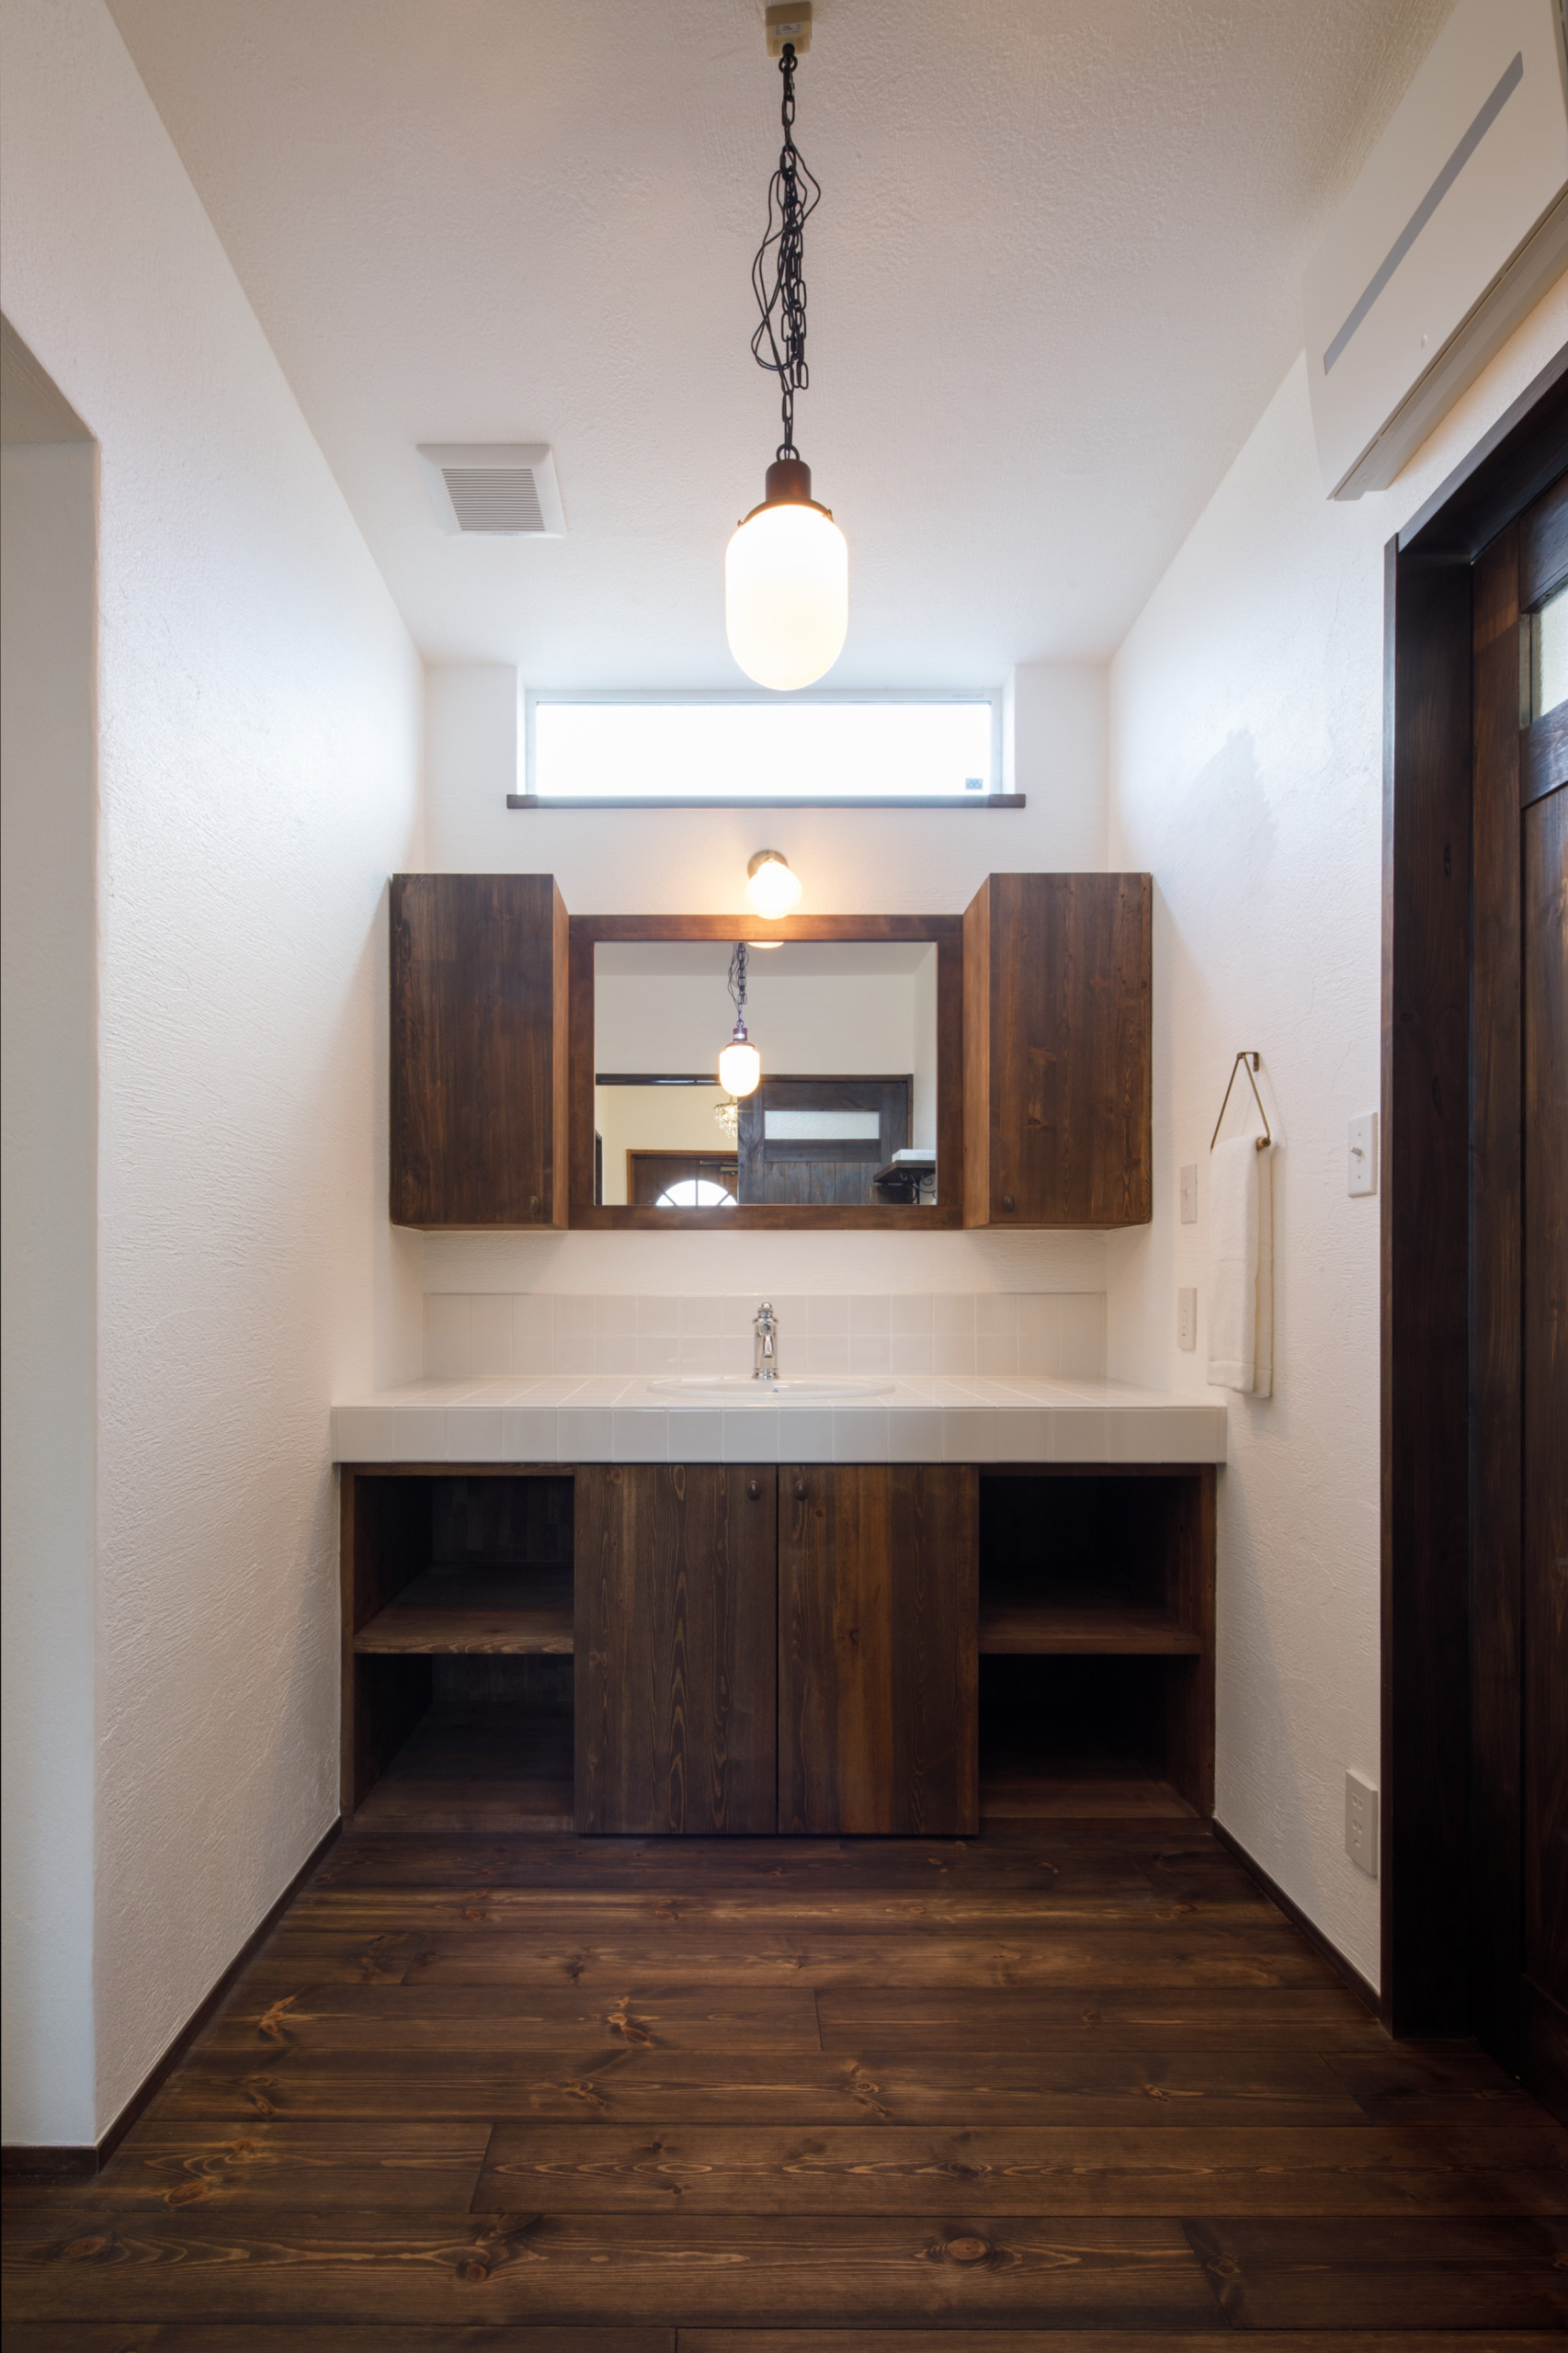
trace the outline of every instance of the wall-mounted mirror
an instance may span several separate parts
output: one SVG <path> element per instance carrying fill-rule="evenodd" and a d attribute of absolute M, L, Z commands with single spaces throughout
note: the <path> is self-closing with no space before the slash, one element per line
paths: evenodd
<path fill-rule="evenodd" d="M 600 1224 L 927 1224 L 960 1222 L 958 942 L 947 919 L 896 919 L 903 937 L 802 937 L 824 926 L 796 918 L 784 938 L 758 938 L 755 919 L 701 919 L 704 935 L 626 937 L 628 918 L 573 920 L 574 1222 Z M 760 1065 L 756 1087 L 733 1092 L 720 1081 L 720 1055 L 732 1040 L 743 984 L 744 1027 Z"/>

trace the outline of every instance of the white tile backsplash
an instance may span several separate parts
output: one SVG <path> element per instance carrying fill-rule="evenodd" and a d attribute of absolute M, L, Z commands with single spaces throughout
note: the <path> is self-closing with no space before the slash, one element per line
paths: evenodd
<path fill-rule="evenodd" d="M 1107 1304 L 1100 1292 L 775 1295 L 780 1369 L 785 1372 L 968 1376 L 978 1374 L 1104 1378 Z M 444 1381 L 487 1375 L 739 1373 L 750 1371 L 756 1297 L 430 1292 L 425 1300 L 425 1375 Z"/>
<path fill-rule="evenodd" d="M 510 1373 L 514 1369 L 512 1301 L 505 1294 L 474 1294 L 470 1297 L 470 1358 L 467 1370 L 472 1376 Z"/>

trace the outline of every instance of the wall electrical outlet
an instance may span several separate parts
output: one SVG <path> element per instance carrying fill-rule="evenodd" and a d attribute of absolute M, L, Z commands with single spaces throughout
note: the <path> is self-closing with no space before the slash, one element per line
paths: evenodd
<path fill-rule="evenodd" d="M 1195 1351 L 1197 1336 L 1197 1288 L 1177 1288 L 1177 1344 L 1179 1350 Z"/>
<path fill-rule="evenodd" d="M 1179 1183 L 1180 1222 L 1187 1225 L 1196 1223 L 1198 1220 L 1198 1167 L 1196 1164 L 1182 1165 L 1179 1171 Z"/>
<path fill-rule="evenodd" d="M 1346 1810 L 1345 1838 L 1346 1852 L 1357 1866 L 1375 1880 L 1379 1874 L 1379 1789 L 1362 1775 L 1347 1770 L 1346 1776 Z"/>
<path fill-rule="evenodd" d="M 1378 1114 L 1369 1113 L 1352 1120 L 1349 1124 L 1347 1145 L 1347 1193 L 1353 1197 L 1375 1195 L 1378 1189 Z"/>

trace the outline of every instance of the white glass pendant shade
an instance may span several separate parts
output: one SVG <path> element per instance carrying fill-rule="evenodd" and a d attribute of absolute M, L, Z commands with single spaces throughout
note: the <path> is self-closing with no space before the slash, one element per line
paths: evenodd
<path fill-rule="evenodd" d="M 744 896 L 751 908 L 767 920 L 778 920 L 792 912 L 801 899 L 801 884 L 780 852 L 767 850 L 756 853 L 749 864 Z"/>
<path fill-rule="evenodd" d="M 844 535 L 824 508 L 796 499 L 763 505 L 742 521 L 729 543 L 725 560 L 726 628 L 730 647 L 742 670 L 756 683 L 778 691 L 796 690 L 816 681 L 835 661 L 844 645 L 847 625 L 847 549 Z"/>
<path fill-rule="evenodd" d="M 718 1080 L 734 1097 L 746 1097 L 755 1091 L 760 1080 L 760 1055 L 743 1034 L 722 1049 L 719 1061 Z"/>

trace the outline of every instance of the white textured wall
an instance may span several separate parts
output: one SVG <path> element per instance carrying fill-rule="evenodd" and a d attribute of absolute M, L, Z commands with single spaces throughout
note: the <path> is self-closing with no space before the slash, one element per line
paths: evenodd
<path fill-rule="evenodd" d="M 97 2129 L 109 2122 L 335 1814 L 336 1597 L 327 1407 L 335 1391 L 418 1367 L 418 1243 L 392 1233 L 384 1216 L 384 876 L 416 863 L 421 673 L 412 644 L 101 0 L 8 0 L 6 27 L 4 269 L 7 316 L 100 443 L 96 1954 Z M 6 2138 L 79 2138 L 77 2108 L 54 2093 Z"/>
<path fill-rule="evenodd" d="M 990 870 L 1105 869 L 1107 850 L 1106 671 L 1086 665 L 1036 665 L 1014 672 L 1005 710 L 1008 780 L 1028 793 L 1028 808 L 1018 813 L 739 810 L 603 813 L 507 812 L 505 794 L 518 788 L 518 689 L 516 671 L 497 665 L 431 670 L 426 710 L 426 853 L 432 871 L 553 871 L 571 912 L 741 912 L 747 858 L 759 846 L 781 847 L 804 882 L 804 908 L 814 913 L 960 913 Z M 597 1233 L 428 1236 L 425 1249 L 428 1291 L 733 1292 L 769 1288 L 801 1293 L 1101 1290 L 1106 1245 L 1096 1234 L 841 1233 Z"/>
<path fill-rule="evenodd" d="M 1202 1391 L 1206 1355 L 1207 1147 L 1234 1051 L 1260 1049 L 1276 1153 L 1276 1382 L 1271 1401 L 1232 1400 L 1230 1461 L 1221 1481 L 1217 1813 L 1251 1852 L 1374 1983 L 1379 1966 L 1377 1890 L 1343 1852 L 1343 1772 L 1379 1773 L 1379 1202 L 1346 1195 L 1347 1120 L 1378 1106 L 1380 1065 L 1383 547 L 1568 335 L 1568 286 L 1540 306 L 1393 488 L 1349 505 L 1324 500 L 1312 439 L 1304 361 L 1297 362 L 1119 653 L 1112 670 L 1112 865 L 1152 870 L 1156 881 L 1153 1225 L 1110 1240 L 1109 1369 L 1124 1376 Z M 1175 1349 L 1176 1286 L 1199 1286 L 1199 1351 Z M 1199 1224 L 1177 1222 L 1176 1171 L 1199 1164 Z"/>
<path fill-rule="evenodd" d="M 96 1205 L 95 891 L 96 449 L 80 440 L 0 450 L 0 1010 L 4 1064 L 3 1249 L 4 1346 L 0 1371 L 4 1575 L 0 1785 L 4 1790 L 5 1900 L 3 1948 L 5 2138 L 8 2143 L 94 2138 L 93 1932 Z"/>

